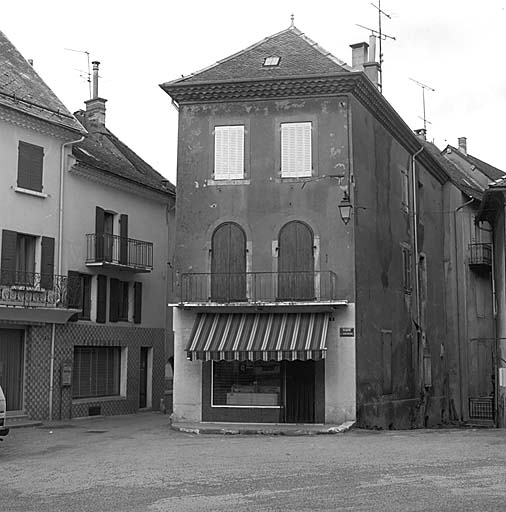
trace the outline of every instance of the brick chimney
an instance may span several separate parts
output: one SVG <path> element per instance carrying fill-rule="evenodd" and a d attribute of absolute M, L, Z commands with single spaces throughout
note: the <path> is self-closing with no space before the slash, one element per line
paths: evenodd
<path fill-rule="evenodd" d="M 93 69 L 93 80 L 92 99 L 85 101 L 86 109 L 86 118 L 92 123 L 98 126 L 105 126 L 105 117 L 106 109 L 105 104 L 107 100 L 99 97 L 98 94 L 98 88 L 99 68 L 100 62 L 96 61 L 92 61 Z"/>
<path fill-rule="evenodd" d="M 465 137 L 459 137 L 458 140 L 458 147 L 459 151 L 463 153 L 465 155 L 467 155 L 467 138 Z"/>
<path fill-rule="evenodd" d="M 365 42 L 360 42 L 362 43 L 358 43 L 350 45 L 352 49 L 352 69 L 355 71 L 364 71 L 363 66 L 368 60 L 368 49 L 369 45 Z"/>

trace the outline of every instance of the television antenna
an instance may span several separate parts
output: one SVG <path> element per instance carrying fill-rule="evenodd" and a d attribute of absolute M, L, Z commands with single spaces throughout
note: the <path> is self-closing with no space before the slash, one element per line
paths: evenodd
<path fill-rule="evenodd" d="M 87 58 L 87 71 L 84 78 L 85 78 L 88 84 L 89 94 L 90 99 L 92 99 L 92 82 L 91 77 L 90 56 L 90 52 L 86 51 L 68 48 L 63 48 L 67 51 L 71 51 L 73 52 L 85 54 Z"/>
<path fill-rule="evenodd" d="M 396 40 L 396 38 L 392 36 L 385 34 L 382 29 L 382 17 L 384 16 L 391 20 L 391 15 L 382 10 L 381 5 L 381 0 L 378 0 L 378 5 L 371 3 L 371 4 L 378 12 L 378 30 L 373 29 L 359 24 L 355 24 L 359 27 L 370 31 L 372 36 L 376 37 L 379 42 L 379 59 L 378 57 L 379 65 L 378 84 L 380 92 L 382 92 L 382 68 L 383 60 L 382 41 L 387 39 Z"/>
<path fill-rule="evenodd" d="M 427 120 L 426 115 L 426 109 L 425 94 L 425 90 L 431 91 L 432 92 L 436 92 L 434 91 L 436 90 L 431 87 L 412 78 L 409 79 L 411 80 L 417 84 L 422 90 L 423 112 L 423 117 L 418 116 L 423 120 L 424 124 L 424 130 L 426 131 L 427 127 L 427 123 L 432 124 Z"/>

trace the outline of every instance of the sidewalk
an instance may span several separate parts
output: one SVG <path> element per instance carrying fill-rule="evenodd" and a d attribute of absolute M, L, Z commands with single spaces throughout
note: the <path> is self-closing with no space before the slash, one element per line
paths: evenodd
<path fill-rule="evenodd" d="M 196 434 L 244 435 L 276 435 L 293 436 L 316 435 L 325 435 L 343 433 L 353 428 L 354 422 L 349 421 L 339 425 L 321 424 L 262 424 L 244 423 L 192 422 L 175 422 L 171 423 L 171 429 L 181 432 Z"/>

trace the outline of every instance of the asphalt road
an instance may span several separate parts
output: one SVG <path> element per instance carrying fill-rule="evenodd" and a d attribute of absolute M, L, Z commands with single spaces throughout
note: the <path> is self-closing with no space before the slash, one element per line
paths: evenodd
<path fill-rule="evenodd" d="M 79 420 L 49 428 L 15 429 L 0 446 L 0 512 L 109 511 L 198 512 L 294 511 L 506 511 L 506 430 L 431 430 L 378 432 L 352 431 L 345 434 L 293 437 L 196 435 L 170 431 L 167 417 L 153 412 L 130 416 Z"/>

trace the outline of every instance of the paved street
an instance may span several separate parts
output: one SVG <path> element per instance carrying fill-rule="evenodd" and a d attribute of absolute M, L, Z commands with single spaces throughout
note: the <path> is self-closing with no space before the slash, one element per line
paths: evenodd
<path fill-rule="evenodd" d="M 331 511 L 342 510 L 365 511 L 407 511 L 506 510 L 506 432 L 502 430 L 463 430 L 376 432 L 352 431 L 345 434 L 296 437 L 288 436 L 240 436 L 198 435 L 175 432 L 169 429 L 167 416 L 153 413 L 129 416 L 78 420 L 50 428 L 44 427 L 12 430 L 6 441 L 0 444 L 0 508 L 1 512 L 112 511 L 192 512 L 201 511 Z"/>

